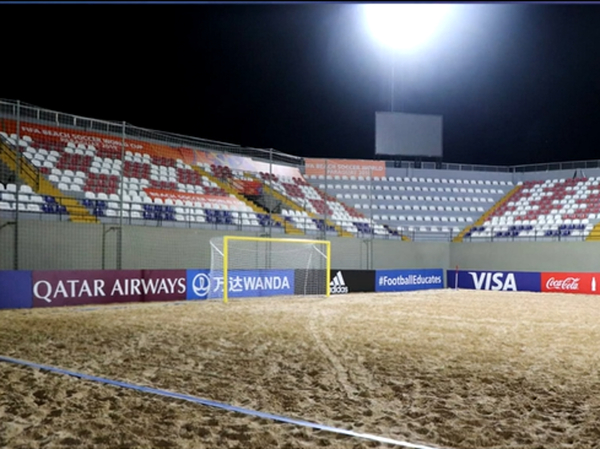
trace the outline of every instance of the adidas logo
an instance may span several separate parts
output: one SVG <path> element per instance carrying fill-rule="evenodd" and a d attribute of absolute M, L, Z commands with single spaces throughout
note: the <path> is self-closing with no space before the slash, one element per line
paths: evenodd
<path fill-rule="evenodd" d="M 349 292 L 349 290 L 345 283 L 344 279 L 340 270 L 338 272 L 330 283 L 330 294 L 345 294 Z"/>

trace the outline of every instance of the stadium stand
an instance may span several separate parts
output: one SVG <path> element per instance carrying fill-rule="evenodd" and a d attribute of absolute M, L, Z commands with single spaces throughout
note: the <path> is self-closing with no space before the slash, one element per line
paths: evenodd
<path fill-rule="evenodd" d="M 469 180 L 447 177 L 441 170 L 436 177 L 410 177 L 392 176 L 379 178 L 361 177 L 350 178 L 346 180 L 336 180 L 331 184 L 326 184 L 317 176 L 309 176 L 309 181 L 321 189 L 326 189 L 342 201 L 353 202 L 355 210 L 371 216 L 375 222 L 410 236 L 415 240 L 447 239 L 459 234 L 464 227 L 472 224 L 484 213 L 507 193 L 512 186 L 510 181 Z"/>
<path fill-rule="evenodd" d="M 600 221 L 600 177 L 552 177 L 552 172 L 517 173 L 515 169 L 492 173 L 476 170 L 400 167 L 392 163 L 385 167 L 385 176 L 305 175 L 303 166 L 296 164 L 291 172 L 269 173 L 264 155 L 234 155 L 235 159 L 228 159 L 228 143 L 216 148 L 192 148 L 194 159 L 184 157 L 179 146 L 153 151 L 157 143 L 146 136 L 136 136 L 138 147 L 121 148 L 115 132 L 102 131 L 93 143 L 77 142 L 77 130 L 58 128 L 32 135 L 5 132 L 1 122 L 0 133 L 0 217 L 11 217 L 18 212 L 22 218 L 97 223 L 120 223 L 140 225 L 253 230 L 295 234 L 453 241 L 600 239 L 600 229 L 595 229 Z M 197 151 L 212 153 L 211 162 L 195 159 Z M 103 136 L 114 144 L 105 146 Z M 275 161 L 275 168 L 286 167 Z M 70 139 L 54 135 L 76 136 Z"/>
<path fill-rule="evenodd" d="M 593 228 L 600 220 L 600 178 L 585 178 L 555 179 L 543 181 L 526 181 L 519 190 L 510 196 L 504 204 L 494 210 L 481 226 L 474 227 L 464 235 L 473 239 L 513 239 L 517 237 L 540 240 L 571 239 L 579 240 L 588 237 Z"/>

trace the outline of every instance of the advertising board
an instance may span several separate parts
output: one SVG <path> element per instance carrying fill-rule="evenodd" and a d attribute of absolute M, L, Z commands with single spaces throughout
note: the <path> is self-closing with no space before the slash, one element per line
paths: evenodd
<path fill-rule="evenodd" d="M 330 294 L 333 295 L 363 292 L 375 292 L 375 272 L 371 270 L 345 270 L 330 270 Z"/>
<path fill-rule="evenodd" d="M 599 294 L 598 291 L 600 288 L 600 273 L 570 273 L 546 272 L 541 274 L 541 290 L 542 292 L 592 294 Z"/>
<path fill-rule="evenodd" d="M 28 308 L 32 308 L 32 292 L 31 288 L 32 278 L 32 271 L 25 271 L 0 271 L 0 309 L 7 309 Z"/>
<path fill-rule="evenodd" d="M 385 161 L 354 160 L 346 159 L 333 159 L 305 158 L 305 175 L 323 175 L 332 178 L 335 176 L 340 176 L 384 177 L 386 173 Z"/>
<path fill-rule="evenodd" d="M 127 302 L 160 301 L 180 300 L 186 298 L 186 270 L 66 270 L 64 271 L 32 271 L 32 280 L 33 307 L 75 306 L 89 304 L 101 304 Z"/>
<path fill-rule="evenodd" d="M 232 270 L 228 271 L 228 282 L 229 286 L 228 295 L 229 298 L 253 297 L 260 297 L 280 295 L 294 295 L 295 275 L 293 270 L 279 270 L 267 269 L 265 270 Z M 223 294 L 224 280 L 222 271 L 214 271 L 208 273 L 208 279 L 202 280 L 207 284 L 202 284 L 206 290 L 207 299 L 222 298 Z"/>
<path fill-rule="evenodd" d="M 416 270 L 376 270 L 375 291 L 380 292 L 408 291 L 412 290 L 435 289 L 439 289 L 444 288 L 444 269 L 420 269 Z"/>
<path fill-rule="evenodd" d="M 447 282 L 448 288 L 455 288 L 456 280 L 456 276 L 458 279 L 458 288 L 481 290 L 508 291 L 522 291 L 541 292 L 541 273 L 537 272 L 488 271 L 466 270 L 462 270 L 457 272 L 453 270 L 447 270 Z"/>

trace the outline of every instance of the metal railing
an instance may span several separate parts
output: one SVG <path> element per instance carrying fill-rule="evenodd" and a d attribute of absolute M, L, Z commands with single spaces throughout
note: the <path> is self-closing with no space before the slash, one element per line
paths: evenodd
<path fill-rule="evenodd" d="M 497 226 L 484 226 L 487 232 L 485 236 L 480 233 L 471 234 L 468 231 L 463 238 L 463 242 L 478 242 L 483 241 L 496 242 L 519 241 L 582 241 L 586 240 L 594 224 L 588 225 L 573 225 L 562 224 L 558 225 L 554 225 L 552 229 L 537 229 L 532 226 L 501 225 Z"/>
<path fill-rule="evenodd" d="M 123 135 L 128 139 L 137 139 L 169 146 L 173 148 L 187 146 L 193 149 L 209 150 L 219 152 L 236 154 L 243 156 L 261 159 L 265 162 L 275 162 L 295 166 L 303 165 L 303 158 L 281 152 L 272 148 L 265 149 L 255 148 L 190 136 L 186 136 L 171 132 L 151 130 L 123 122 L 102 120 L 79 116 L 50 110 L 18 101 L 19 100 L 0 99 L 0 131 L 4 130 L 2 119 L 14 119 L 18 117 L 21 121 L 32 123 L 45 124 L 78 131 L 90 131 L 107 134 L 119 140 Z"/>

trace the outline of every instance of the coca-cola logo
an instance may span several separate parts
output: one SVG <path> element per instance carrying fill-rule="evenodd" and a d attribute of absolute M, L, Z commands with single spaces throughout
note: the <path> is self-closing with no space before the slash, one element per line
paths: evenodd
<path fill-rule="evenodd" d="M 563 279 L 556 279 L 552 277 L 547 280 L 546 285 L 546 289 L 563 290 L 579 290 L 579 284 L 580 278 L 570 277 Z"/>

